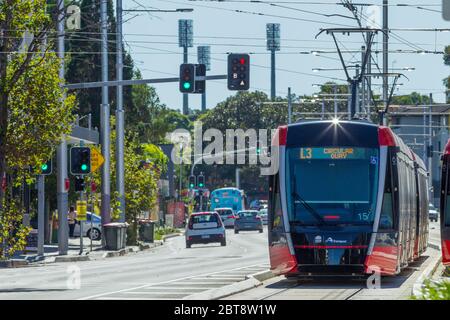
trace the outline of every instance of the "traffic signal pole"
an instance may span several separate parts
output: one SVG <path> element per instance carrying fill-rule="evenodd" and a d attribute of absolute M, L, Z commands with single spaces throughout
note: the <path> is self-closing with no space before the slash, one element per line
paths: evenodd
<path fill-rule="evenodd" d="M 60 255 L 67 255 L 68 251 L 68 221 L 67 217 L 68 211 L 68 191 L 65 186 L 65 182 L 68 177 L 67 170 L 67 144 L 65 135 L 62 136 L 61 142 L 57 149 L 57 202 L 59 226 L 58 229 L 58 250 Z M 62 81 L 65 77 L 64 54 L 65 56 L 64 33 L 65 35 L 64 28 L 65 23 L 64 14 L 64 0 L 58 0 L 57 4 L 58 6 L 58 40 L 57 45 L 58 57 L 60 61 L 59 77 Z"/>
<path fill-rule="evenodd" d="M 45 217 L 45 176 L 41 174 L 38 177 L 38 236 L 37 255 L 39 256 L 43 256 L 44 254 L 44 239 Z"/>

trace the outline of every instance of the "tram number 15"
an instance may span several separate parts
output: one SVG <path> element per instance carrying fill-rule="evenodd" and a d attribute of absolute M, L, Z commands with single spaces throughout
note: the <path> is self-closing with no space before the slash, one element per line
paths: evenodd
<path fill-rule="evenodd" d="M 300 148 L 300 159 L 312 159 L 312 148 Z"/>

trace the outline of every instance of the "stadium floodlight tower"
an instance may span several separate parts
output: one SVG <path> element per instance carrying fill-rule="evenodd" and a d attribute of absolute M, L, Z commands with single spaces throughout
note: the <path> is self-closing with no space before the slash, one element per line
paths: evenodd
<path fill-rule="evenodd" d="M 206 71 L 210 71 L 211 69 L 210 56 L 210 46 L 199 46 L 198 45 L 197 50 L 198 63 L 201 64 L 205 65 L 206 69 Z M 206 89 L 205 87 L 205 92 L 202 93 L 202 96 L 201 101 L 202 99 L 201 107 L 201 111 L 204 112 L 206 111 Z"/>
<path fill-rule="evenodd" d="M 275 52 L 280 50 L 280 24 L 276 23 L 267 23 L 266 28 L 267 50 L 271 52 L 271 100 L 274 100 L 276 96 L 276 77 L 275 70 L 276 72 L 275 63 Z"/>
<path fill-rule="evenodd" d="M 379 32 L 385 32 L 381 29 L 369 28 L 330 28 L 328 29 L 322 29 L 316 36 L 316 38 L 323 33 L 330 34 L 332 37 L 336 46 L 338 54 L 346 75 L 349 84 L 351 88 L 351 90 L 350 119 L 354 118 L 357 112 L 359 100 L 358 89 L 361 82 L 365 79 L 364 75 L 369 61 L 371 49 L 375 35 Z M 367 47 L 362 59 L 361 66 L 361 72 L 354 77 L 353 78 L 350 76 L 348 71 L 349 67 L 344 61 L 343 54 L 336 38 L 336 34 L 348 35 L 358 33 L 367 35 Z"/>
<path fill-rule="evenodd" d="M 193 20 L 180 19 L 178 24 L 179 30 L 178 34 L 179 36 L 179 47 L 183 47 L 183 62 L 184 64 L 188 63 L 188 48 L 193 46 Z M 188 94 L 184 93 L 183 96 L 183 114 L 186 115 L 190 112 L 189 111 Z"/>

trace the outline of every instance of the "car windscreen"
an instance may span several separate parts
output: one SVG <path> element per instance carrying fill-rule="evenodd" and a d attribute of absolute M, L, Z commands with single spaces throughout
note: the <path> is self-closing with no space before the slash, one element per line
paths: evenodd
<path fill-rule="evenodd" d="M 191 220 L 190 225 L 194 229 L 198 229 L 215 228 L 219 226 L 219 219 L 217 215 L 215 214 L 201 214 L 199 215 L 195 215 L 191 216 Z"/>
<path fill-rule="evenodd" d="M 290 220 L 306 225 L 314 225 L 326 223 L 364 224 L 371 224 L 374 220 L 378 184 L 379 150 L 374 148 L 358 148 L 348 147 L 342 148 L 328 147 L 316 148 L 288 148 L 286 184 L 288 191 L 287 201 L 288 203 Z"/>

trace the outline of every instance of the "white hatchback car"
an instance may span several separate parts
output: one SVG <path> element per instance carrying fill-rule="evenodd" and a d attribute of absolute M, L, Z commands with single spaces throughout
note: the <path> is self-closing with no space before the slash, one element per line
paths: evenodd
<path fill-rule="evenodd" d="M 186 248 L 190 248 L 192 244 L 202 244 L 215 242 L 219 242 L 222 246 L 226 246 L 226 233 L 224 225 L 218 213 L 213 211 L 214 212 L 204 212 L 192 213 L 189 219 L 185 234 L 186 244 Z"/>
<path fill-rule="evenodd" d="M 235 221 L 235 216 L 232 208 L 217 208 L 213 210 L 220 214 L 220 216 L 225 227 L 234 227 Z"/>
<path fill-rule="evenodd" d="M 261 218 L 262 221 L 264 225 L 267 225 L 268 223 L 268 209 L 266 208 L 262 208 L 264 209 L 260 209 L 258 214 Z"/>

